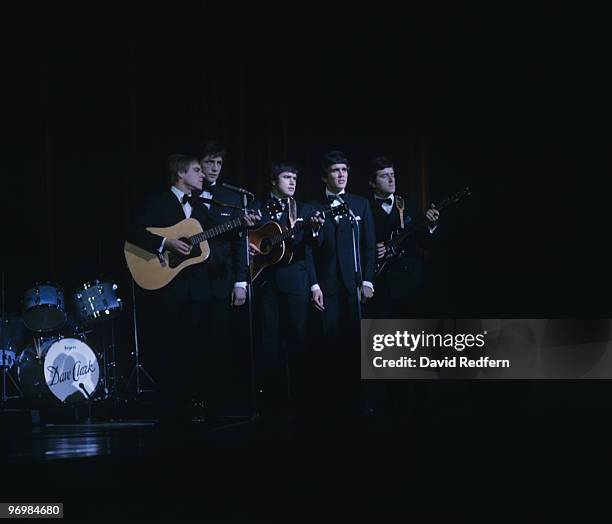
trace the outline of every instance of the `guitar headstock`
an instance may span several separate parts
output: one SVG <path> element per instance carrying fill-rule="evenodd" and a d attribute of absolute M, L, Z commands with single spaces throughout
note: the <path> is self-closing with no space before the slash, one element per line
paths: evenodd
<path fill-rule="evenodd" d="M 446 198 L 442 201 L 437 204 L 436 207 L 439 210 L 443 209 L 449 205 L 458 202 L 464 198 L 471 195 L 470 187 L 466 186 L 465 189 L 461 190 L 450 196 Z"/>
<path fill-rule="evenodd" d="M 275 199 L 274 200 L 270 199 L 264 205 L 264 212 L 269 215 L 274 215 L 278 213 L 282 213 L 283 212 L 283 208 L 281 202 Z"/>
<path fill-rule="evenodd" d="M 338 205 L 325 208 L 323 212 L 327 218 L 327 216 L 333 217 L 342 216 L 348 215 L 349 211 L 349 205 L 345 202 Z"/>

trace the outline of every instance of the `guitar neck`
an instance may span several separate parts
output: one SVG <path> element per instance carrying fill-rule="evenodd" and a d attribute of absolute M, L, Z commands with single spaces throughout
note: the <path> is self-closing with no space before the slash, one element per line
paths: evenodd
<path fill-rule="evenodd" d="M 296 223 L 293 227 L 289 228 L 285 231 L 283 233 L 270 237 L 270 241 L 273 246 L 285 241 L 301 230 L 304 226 L 305 222 L 301 221 Z"/>
<path fill-rule="evenodd" d="M 237 228 L 243 225 L 243 219 L 241 216 L 230 221 L 226 222 L 202 232 L 189 238 L 189 242 L 192 246 L 213 238 L 223 234 L 227 232 Z"/>
<path fill-rule="evenodd" d="M 386 243 L 387 247 L 392 248 L 403 242 L 405 240 L 411 235 L 425 228 L 428 224 L 426 217 L 421 217 L 418 221 L 410 223 L 407 227 L 396 230 L 396 236 Z M 460 200 L 464 196 L 469 195 L 469 189 L 464 190 L 459 192 L 452 196 L 448 197 L 436 204 L 436 209 L 439 211 Z"/>

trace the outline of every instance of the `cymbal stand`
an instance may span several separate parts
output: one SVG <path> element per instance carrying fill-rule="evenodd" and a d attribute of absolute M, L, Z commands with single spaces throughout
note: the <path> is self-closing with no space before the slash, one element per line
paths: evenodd
<path fill-rule="evenodd" d="M 21 398 L 23 394 L 13 376 L 9 371 L 5 343 L 5 320 L 6 316 L 5 311 L 5 274 L 3 270 L 1 277 L 1 304 L 0 329 L 1 333 L 0 340 L 0 351 L 2 352 L 1 365 L 2 370 L 1 375 L 1 386 L 0 407 L 3 408 L 5 403 L 8 399 Z M 18 395 L 9 395 L 7 389 L 7 376 Z"/>
<path fill-rule="evenodd" d="M 133 319 L 134 343 L 134 350 L 131 354 L 135 359 L 135 365 L 130 374 L 127 382 L 128 388 L 134 376 L 136 383 L 136 388 L 135 392 L 137 396 L 143 393 L 148 393 L 154 391 L 151 389 L 146 390 L 141 388 L 141 374 L 148 379 L 152 386 L 154 386 L 155 382 L 151 376 L 147 371 L 140 363 L 139 346 L 137 322 L 137 310 L 135 292 L 135 283 L 133 278 L 132 280 L 132 297 Z"/>

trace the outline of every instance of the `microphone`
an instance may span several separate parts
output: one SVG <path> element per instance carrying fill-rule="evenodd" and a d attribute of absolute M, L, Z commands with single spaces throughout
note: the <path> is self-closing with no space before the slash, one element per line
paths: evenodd
<path fill-rule="evenodd" d="M 340 194 L 336 194 L 335 197 L 341 204 L 345 204 L 347 209 L 348 209 L 349 214 L 352 218 L 352 219 L 356 220 L 356 217 L 352 210 L 348 204 L 345 200 L 341 198 Z"/>
<path fill-rule="evenodd" d="M 226 183 L 221 183 L 221 186 L 229 190 L 242 194 L 244 194 L 254 199 L 255 195 L 247 190 L 242 188 L 237 187 Z"/>
<path fill-rule="evenodd" d="M 91 397 L 84 385 L 83 383 L 79 383 L 79 388 L 81 388 L 84 392 L 86 396 L 87 399 L 90 399 Z"/>

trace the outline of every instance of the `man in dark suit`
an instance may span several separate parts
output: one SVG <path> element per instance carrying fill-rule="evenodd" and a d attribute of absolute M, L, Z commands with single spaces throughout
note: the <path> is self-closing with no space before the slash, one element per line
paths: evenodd
<path fill-rule="evenodd" d="M 350 214 L 325 221 L 315 254 L 316 268 L 324 298 L 323 331 L 325 337 L 335 338 L 339 335 L 341 319 L 348 320 L 351 330 L 359 329 L 360 305 L 373 297 L 374 293 L 373 281 L 375 266 L 375 236 L 373 219 L 368 199 L 346 192 L 349 172 L 349 165 L 346 157 L 341 151 L 332 151 L 324 155 L 322 180 L 325 185 L 324 199 L 315 204 L 320 211 L 327 206 L 333 207 L 345 202 L 350 209 Z M 357 247 L 356 253 L 353 246 Z"/>
<path fill-rule="evenodd" d="M 214 374 L 214 367 L 207 365 L 208 347 L 202 335 L 208 325 L 206 318 L 206 307 L 214 296 L 209 271 L 209 265 L 219 264 L 218 255 L 211 245 L 211 253 L 208 261 L 185 268 L 166 286 L 156 291 L 142 291 L 152 316 L 144 324 L 150 333 L 149 340 L 154 346 L 151 356 L 154 362 L 154 377 L 159 387 L 160 419 L 164 425 L 186 425 L 191 419 L 193 398 L 202 396 L 201 387 L 207 388 L 212 382 L 206 379 Z M 162 253 L 166 250 L 185 257 L 191 253 L 191 247 L 182 240 L 162 237 L 147 231 L 146 227 L 169 227 L 187 218 L 193 218 L 199 221 L 204 230 L 213 226 L 206 209 L 199 204 L 196 195 L 201 191 L 204 177 L 198 158 L 176 154 L 168 157 L 167 166 L 172 186 L 169 190 L 151 199 L 135 218 L 128 231 L 127 237 L 129 241 L 152 253 Z M 245 223 L 252 225 L 256 222 L 251 217 L 245 217 Z M 209 390 L 203 393 L 209 399 L 214 393 Z"/>
<path fill-rule="evenodd" d="M 238 407 L 243 404 L 248 391 L 246 384 L 247 379 L 246 367 L 248 338 L 236 336 L 238 331 L 231 329 L 232 320 L 242 326 L 238 333 L 243 334 L 249 332 L 245 317 L 232 310 L 245 304 L 247 297 L 247 285 L 248 275 L 246 239 L 237 231 L 232 231 L 213 240 L 210 247 L 216 251 L 217 257 L 215 263 L 210 265 L 209 274 L 212 296 L 207 316 L 210 329 L 207 334 L 216 350 L 215 366 L 217 370 L 216 378 L 216 389 L 221 393 L 216 397 L 224 399 L 222 403 L 215 406 L 208 405 L 207 411 L 221 413 Z M 199 153 L 200 162 L 204 176 L 203 190 L 200 196 L 214 200 L 216 202 L 203 204 L 208 213 L 209 220 L 216 225 L 234 219 L 242 214 L 242 206 L 241 195 L 222 186 L 220 180 L 226 153 L 224 146 L 216 141 L 209 141 L 204 143 Z"/>
<path fill-rule="evenodd" d="M 368 316 L 386 318 L 413 313 L 418 304 L 420 291 L 423 285 L 423 262 L 417 251 L 417 246 L 428 247 L 431 236 L 436 228 L 439 215 L 438 210 L 432 205 L 424 215 L 428 224 L 427 228 L 422 228 L 396 248 L 404 253 L 400 258 L 387 264 L 381 274 L 375 281 L 377 291 L 376 296 L 368 305 Z M 406 199 L 396 193 L 396 180 L 393 162 L 389 158 L 381 156 L 372 159 L 368 183 L 373 190 L 370 200 L 376 230 L 377 252 L 378 259 L 384 258 L 387 251 L 386 243 L 390 238 L 392 233 L 412 225 L 419 215 L 414 201 Z"/>
<path fill-rule="evenodd" d="M 366 316 L 374 318 L 404 318 L 408 314 L 413 314 L 422 300 L 420 293 L 422 289 L 424 276 L 422 257 L 417 253 L 417 245 L 426 248 L 429 244 L 429 238 L 435 229 L 439 214 L 433 206 L 425 215 L 428 224 L 427 228 L 420 230 L 396 248 L 404 253 L 401 258 L 388 263 L 375 281 L 377 292 L 375 297 L 367 306 Z M 369 183 L 373 191 L 370 199 L 376 231 L 377 255 L 379 260 L 385 257 L 387 250 L 386 243 L 390 238 L 392 233 L 404 227 L 411 227 L 418 216 L 414 202 L 396 194 L 396 180 L 393 162 L 388 158 L 381 156 L 372 158 L 369 175 Z M 414 404 L 421 391 L 418 384 L 400 383 L 403 381 L 376 381 L 368 380 L 366 386 L 368 412 L 384 411 L 403 398 L 411 399 L 409 404 Z"/>
<path fill-rule="evenodd" d="M 359 393 L 360 331 L 361 305 L 374 296 L 373 280 L 376 260 L 374 224 L 369 202 L 366 198 L 345 192 L 349 174 L 349 161 L 341 151 L 332 151 L 324 155 L 322 165 L 322 180 L 325 185 L 324 196 L 316 205 L 320 211 L 327 206 L 333 207 L 345 202 L 351 210 L 349 215 L 327 219 L 322 227 L 315 252 L 315 266 L 324 298 L 323 302 L 322 323 L 323 338 L 320 347 L 323 351 L 321 365 L 321 371 L 330 400 L 340 400 L 340 406 L 355 408 Z M 342 381 L 335 387 L 336 380 Z"/>
<path fill-rule="evenodd" d="M 246 302 L 247 274 L 248 270 L 247 265 L 246 246 L 243 238 L 235 232 L 230 233 L 214 240 L 213 243 L 223 264 L 211 270 L 211 283 L 214 296 L 225 305 L 240 306 Z M 209 141 L 204 144 L 200 153 L 201 165 L 204 176 L 203 190 L 200 196 L 207 198 L 214 198 L 215 201 L 227 204 L 231 207 L 208 203 L 204 204 L 208 211 L 208 215 L 212 223 L 219 224 L 239 216 L 242 202 L 239 194 L 224 187 L 219 183 L 219 179 L 226 154 L 225 148 L 217 141 Z M 230 312 L 225 308 L 226 314 Z"/>
<path fill-rule="evenodd" d="M 316 307 L 322 309 L 323 297 L 317 278 L 312 254 L 313 228 L 318 229 L 325 220 L 313 217 L 316 212 L 311 205 L 294 200 L 298 174 L 298 168 L 288 164 L 271 165 L 270 177 L 271 191 L 261 206 L 257 201 L 255 209 L 264 209 L 261 226 L 273 221 L 286 228 L 297 227 L 297 232 L 285 241 L 285 248 L 293 254 L 289 264 L 279 263 L 264 269 L 255 281 L 256 296 L 260 317 L 261 349 L 259 391 L 263 393 L 261 414 L 274 416 L 283 412 L 287 407 L 287 392 L 290 392 L 292 407 L 297 409 L 305 401 L 309 303 L 309 298 Z M 252 256 L 262 256 L 258 248 L 251 243 Z"/>

